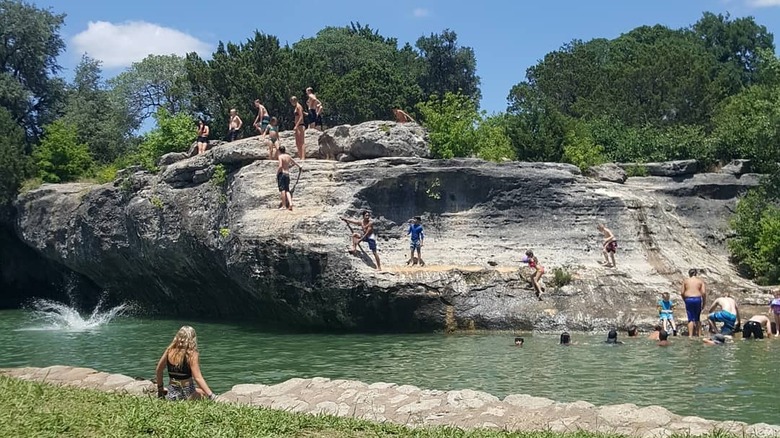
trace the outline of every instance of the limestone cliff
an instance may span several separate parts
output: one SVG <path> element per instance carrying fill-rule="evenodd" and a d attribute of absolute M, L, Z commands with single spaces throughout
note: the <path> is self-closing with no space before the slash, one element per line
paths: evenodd
<path fill-rule="evenodd" d="M 306 137 L 310 156 L 329 156 L 351 162 L 307 159 L 295 190 L 295 211 L 277 211 L 276 163 L 266 160 L 267 149 L 256 137 L 216 147 L 203 155 L 171 163 L 158 174 L 128 172 L 111 185 L 76 184 L 46 185 L 18 197 L 16 230 L 20 239 L 43 256 L 82 275 L 120 300 L 131 300 L 163 314 L 249 319 L 300 326 L 358 330 L 513 329 L 590 329 L 636 321 L 647 325 L 655 320 L 654 307 L 659 291 L 678 291 L 682 274 L 692 267 L 706 269 L 705 278 L 716 293 L 730 291 L 746 303 L 765 304 L 766 292 L 739 278 L 728 263 L 724 243 L 727 236 L 727 219 L 739 194 L 758 183 L 757 175 L 728 173 L 632 178 L 621 184 L 584 177 L 574 165 L 534 163 L 489 163 L 478 160 L 431 160 L 408 155 L 427 155 L 418 145 L 398 151 L 390 139 L 420 137 L 416 127 L 385 123 L 353 128 L 336 141 L 310 130 Z M 338 216 L 354 216 L 366 207 L 377 217 L 383 272 L 376 272 L 366 254 L 355 257 L 346 252 L 350 232 Z M 548 272 L 545 301 L 537 301 L 519 267 L 519 258 L 526 248 L 533 249 Z M 426 229 L 425 268 L 405 267 L 409 247 L 404 228 L 408 218 L 420 214 Z M 599 236 L 595 227 L 600 220 L 606 222 L 620 239 L 616 270 L 600 267 Z M 552 271 L 561 266 L 573 274 L 572 284 L 554 287 Z"/>

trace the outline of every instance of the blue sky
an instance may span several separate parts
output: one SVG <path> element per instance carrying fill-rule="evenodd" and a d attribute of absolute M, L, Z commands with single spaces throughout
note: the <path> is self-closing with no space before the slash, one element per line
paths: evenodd
<path fill-rule="evenodd" d="M 474 47 L 483 96 L 482 107 L 491 112 L 506 110 L 506 98 L 511 86 L 524 79 L 525 71 L 550 51 L 573 39 L 587 40 L 597 37 L 613 38 L 640 25 L 662 24 L 674 28 L 689 26 L 699 19 L 704 11 L 730 13 L 732 17 L 752 16 L 776 35 L 780 35 L 780 0 L 589 0 L 421 1 L 406 0 L 384 1 L 360 0 L 294 1 L 286 0 L 271 2 L 236 0 L 221 2 L 198 0 L 146 0 L 124 1 L 89 0 L 40 0 L 32 3 L 67 15 L 63 35 L 69 50 L 59 59 L 67 77 L 83 52 L 103 61 L 105 73 L 110 76 L 150 53 L 164 54 L 197 51 L 207 58 L 219 40 L 238 42 L 246 40 L 256 29 L 290 43 L 312 36 L 323 27 L 348 25 L 351 21 L 369 25 L 383 35 L 396 37 L 401 42 L 415 42 L 419 36 L 449 28 L 457 32 L 460 45 Z"/>

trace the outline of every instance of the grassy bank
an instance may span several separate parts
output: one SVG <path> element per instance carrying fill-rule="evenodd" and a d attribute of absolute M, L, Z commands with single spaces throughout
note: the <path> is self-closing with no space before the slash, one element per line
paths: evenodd
<path fill-rule="evenodd" d="M 477 438 L 518 437 L 561 438 L 565 436 L 575 438 L 599 438 L 607 436 L 585 433 L 564 435 L 553 433 L 516 433 L 485 431 L 466 431 L 450 428 L 411 429 L 396 425 L 372 423 L 358 420 L 328 416 L 303 415 L 265 409 L 206 402 L 171 403 L 154 398 L 112 394 L 88 390 L 59 387 L 40 383 L 23 381 L 0 376 L 0 437 L 258 437 L 472 437 Z M 724 437 L 727 435 L 712 435 L 709 437 Z"/>

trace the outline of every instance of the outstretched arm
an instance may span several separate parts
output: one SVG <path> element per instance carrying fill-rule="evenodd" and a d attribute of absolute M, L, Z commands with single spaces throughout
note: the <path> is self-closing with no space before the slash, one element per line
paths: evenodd
<path fill-rule="evenodd" d="M 341 220 L 347 223 L 355 225 L 361 225 L 361 223 L 359 221 L 353 220 L 343 217 L 341 217 Z"/>
<path fill-rule="evenodd" d="M 155 376 L 157 387 L 157 391 L 158 397 L 164 396 L 164 392 L 163 371 L 166 365 L 167 359 L 167 354 L 168 350 L 166 349 L 158 362 L 156 369 Z"/>

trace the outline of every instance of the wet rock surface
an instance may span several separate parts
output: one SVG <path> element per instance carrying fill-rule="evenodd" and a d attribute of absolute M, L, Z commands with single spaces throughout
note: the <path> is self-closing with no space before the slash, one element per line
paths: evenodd
<path fill-rule="evenodd" d="M 563 403 L 544 398 L 516 394 L 507 396 L 502 400 L 488 393 L 470 390 L 441 391 L 420 389 L 414 386 L 380 382 L 370 384 L 357 381 L 317 378 L 305 379 L 295 378 L 275 385 L 247 384 L 235 385 L 231 390 L 217 397 L 218 402 L 264 407 L 300 413 L 323 414 L 356 418 L 379 422 L 390 422 L 414 427 L 451 426 L 467 429 L 483 428 L 516 431 L 589 432 L 614 433 L 637 437 L 664 437 L 676 434 L 696 436 L 716 431 L 722 431 L 741 436 L 770 437 L 780 436 L 780 427 L 761 423 L 751 425 L 741 422 L 708 420 L 695 417 L 677 415 L 660 406 L 639 407 L 633 404 L 598 406 L 582 401 Z M 137 395 L 152 394 L 157 390 L 150 381 L 137 381 L 127 376 L 104 373 L 85 368 L 54 366 L 46 368 L 23 368 L 0 370 L 1 374 L 21 379 Z"/>

